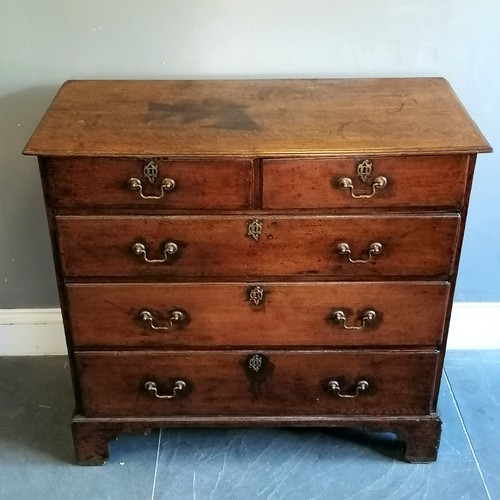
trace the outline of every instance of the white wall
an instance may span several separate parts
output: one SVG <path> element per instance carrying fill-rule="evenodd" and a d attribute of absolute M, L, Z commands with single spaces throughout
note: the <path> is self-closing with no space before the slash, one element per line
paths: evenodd
<path fill-rule="evenodd" d="M 61 83 L 72 78 L 332 77 L 411 76 L 444 76 L 451 82 L 460 97 L 493 146 L 500 143 L 499 111 L 500 107 L 500 3 L 492 0 L 354 0 L 350 1 L 330 0 L 256 0 L 244 2 L 233 0 L 141 0 L 0 0 L 0 235 L 0 308 L 49 307 L 58 305 L 45 218 L 35 159 L 20 157 L 20 151 Z M 480 158 L 474 190 L 457 294 L 457 299 L 471 301 L 500 301 L 500 197 L 498 193 L 498 173 L 495 154 Z"/>

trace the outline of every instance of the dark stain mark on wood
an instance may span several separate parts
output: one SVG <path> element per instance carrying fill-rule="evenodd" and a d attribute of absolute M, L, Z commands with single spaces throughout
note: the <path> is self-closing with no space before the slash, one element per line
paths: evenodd
<path fill-rule="evenodd" d="M 262 388 L 268 378 L 272 376 L 274 371 L 275 366 L 265 355 L 253 353 L 245 357 L 243 361 L 243 368 L 249 380 L 249 390 L 254 400 L 259 399 L 262 395 Z M 252 363 L 252 358 L 257 358 L 257 363 Z"/>
<path fill-rule="evenodd" d="M 372 97 L 372 101 L 373 100 L 379 101 L 381 99 L 384 101 L 387 108 L 387 113 L 399 113 L 407 106 L 413 106 L 413 107 L 417 105 L 417 100 L 411 96 L 399 94 L 380 94 Z"/>
<path fill-rule="evenodd" d="M 255 132 L 260 130 L 259 126 L 247 113 L 245 105 L 223 100 L 217 100 L 207 99 L 202 101 L 188 101 L 172 104 L 157 102 L 149 102 L 149 106 L 145 118 L 145 122 L 158 122 L 165 126 L 170 126 L 186 125 L 195 122 L 200 122 L 201 127 L 231 130 Z"/>
<path fill-rule="evenodd" d="M 337 130 L 337 135 L 341 136 L 342 138 L 347 140 L 346 133 L 346 128 L 350 126 L 353 122 L 351 121 L 347 121 L 341 123 Z"/>

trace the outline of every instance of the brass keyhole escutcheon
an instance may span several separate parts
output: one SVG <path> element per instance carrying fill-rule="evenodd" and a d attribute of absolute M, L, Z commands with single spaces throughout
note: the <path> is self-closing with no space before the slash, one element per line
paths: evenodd
<path fill-rule="evenodd" d="M 259 306 L 264 300 L 265 296 L 265 291 L 262 287 L 258 285 L 250 289 L 248 296 L 248 300 L 255 306 Z"/>
<path fill-rule="evenodd" d="M 258 354 L 255 354 L 250 358 L 249 363 L 249 368 L 255 372 L 259 372 L 262 366 L 263 360 L 262 356 Z"/>
<path fill-rule="evenodd" d="M 372 173 L 373 163 L 366 159 L 364 161 L 358 164 L 357 169 L 357 175 L 359 179 L 363 182 L 367 182 L 366 181 L 371 175 Z"/>
<path fill-rule="evenodd" d="M 247 223 L 247 236 L 252 237 L 255 241 L 259 241 L 260 235 L 262 234 L 263 226 L 263 222 L 258 219 L 254 219 L 248 222 Z"/>
<path fill-rule="evenodd" d="M 157 164 L 152 160 L 145 164 L 143 171 L 144 177 L 152 184 L 153 184 L 158 176 L 159 169 L 158 168 Z"/>

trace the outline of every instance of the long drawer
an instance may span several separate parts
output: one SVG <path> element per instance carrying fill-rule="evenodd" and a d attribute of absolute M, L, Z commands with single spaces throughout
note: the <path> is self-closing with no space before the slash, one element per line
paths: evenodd
<path fill-rule="evenodd" d="M 59 208 L 105 207 L 116 208 L 163 209 L 242 209 L 251 207 L 254 192 L 252 167 L 253 162 L 247 159 L 183 160 L 174 161 L 113 158 L 83 158 L 52 158 L 45 161 L 48 190 L 52 205 Z"/>
<path fill-rule="evenodd" d="M 360 208 L 369 209 L 382 207 L 405 208 L 425 208 L 456 209 L 462 207 L 468 171 L 468 158 L 464 155 L 458 156 L 420 156 L 369 158 L 321 159 L 297 159 L 263 160 L 263 208 L 274 209 Z"/>
<path fill-rule="evenodd" d="M 457 214 L 438 215 L 348 216 L 282 216 L 264 215 L 253 219 L 242 216 L 148 216 L 98 216 L 94 217 L 60 216 L 56 218 L 61 261 L 64 274 L 68 276 L 180 276 L 184 277 L 221 276 L 231 277 L 276 276 L 312 276 L 369 278 L 376 276 L 449 276 L 452 271 L 460 218 Z"/>
<path fill-rule="evenodd" d="M 136 353 L 115 351 L 106 353 L 76 353 L 84 416 L 104 416 L 219 415 L 323 415 L 327 414 L 374 415 L 413 415 L 426 414 L 430 411 L 438 357 L 435 351 L 392 352 L 388 351 L 298 351 L 174 352 L 161 353 L 152 351 Z"/>
<path fill-rule="evenodd" d="M 446 282 L 295 283 L 211 283 L 99 284 L 73 284 L 67 286 L 73 341 L 77 347 L 199 347 L 210 348 L 240 346 L 412 346 L 437 346 L 441 342 L 450 286 Z"/>

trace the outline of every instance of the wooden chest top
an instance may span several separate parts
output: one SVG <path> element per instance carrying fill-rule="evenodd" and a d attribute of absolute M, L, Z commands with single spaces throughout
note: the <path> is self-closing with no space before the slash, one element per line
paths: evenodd
<path fill-rule="evenodd" d="M 405 78 L 398 79 L 249 80 L 195 81 L 69 81 L 62 87 L 23 153 L 42 156 L 198 157 L 251 156 L 280 157 L 318 155 L 322 156 L 404 154 L 474 153 L 492 150 L 445 80 L 441 78 Z"/>

